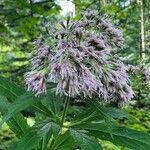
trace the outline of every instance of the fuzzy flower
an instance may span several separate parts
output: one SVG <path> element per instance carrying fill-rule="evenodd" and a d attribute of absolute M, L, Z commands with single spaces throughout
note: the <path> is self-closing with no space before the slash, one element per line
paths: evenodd
<path fill-rule="evenodd" d="M 36 95 L 38 95 L 42 93 L 45 93 L 46 91 L 45 78 L 43 74 L 38 72 L 28 72 L 27 74 L 26 72 L 25 79 L 26 77 L 25 82 L 28 88 L 28 91 L 36 92 Z"/>
<path fill-rule="evenodd" d="M 123 62 L 116 56 L 114 57 L 111 53 L 111 49 L 122 47 L 123 41 L 122 33 L 106 18 L 102 17 L 100 20 L 97 13 L 90 10 L 87 10 L 79 21 L 69 22 L 65 26 L 61 21 L 61 26 L 56 25 L 52 32 L 56 31 L 53 36 L 47 35 L 48 39 L 39 39 L 34 43 L 35 47 L 35 51 L 31 60 L 31 72 L 27 73 L 26 78 L 26 83 L 29 90 L 36 92 L 39 94 L 46 91 L 45 80 L 45 75 L 47 81 L 50 82 L 56 83 L 56 94 L 62 94 L 71 97 L 75 97 L 79 95 L 83 95 L 84 97 L 88 97 L 97 96 L 101 99 L 105 101 L 109 101 L 114 100 L 120 102 L 127 102 L 133 98 L 133 92 L 129 84 L 129 79 L 127 73 L 127 69 Z M 49 70 L 43 74 L 39 73 L 44 70 Z M 50 44 L 47 42 L 50 41 Z"/>
<path fill-rule="evenodd" d="M 30 61 L 32 65 L 32 68 L 30 69 L 34 70 L 43 65 L 44 60 L 48 58 L 50 55 L 51 57 L 51 53 L 50 48 L 47 44 L 43 43 L 42 38 L 42 36 L 40 36 L 37 41 L 33 42 L 34 47 L 34 51 L 32 55 L 32 59 L 31 57 Z"/>
<path fill-rule="evenodd" d="M 99 21 L 99 22 L 98 26 L 105 31 L 108 35 L 107 39 L 108 38 L 111 37 L 112 41 L 113 42 L 108 43 L 114 45 L 120 48 L 123 46 L 124 39 L 123 36 L 122 32 L 117 28 L 113 26 L 111 22 L 106 17 L 102 17 Z"/>
<path fill-rule="evenodd" d="M 87 19 L 91 19 L 96 16 L 94 15 L 97 15 L 96 12 L 93 11 L 89 9 L 85 12 L 84 11 L 84 15 Z"/>

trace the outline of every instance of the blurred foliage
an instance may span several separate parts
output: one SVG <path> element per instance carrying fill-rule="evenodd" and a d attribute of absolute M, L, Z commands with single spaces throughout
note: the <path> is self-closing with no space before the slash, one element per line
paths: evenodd
<path fill-rule="evenodd" d="M 0 54 L 1 52 L 0 59 L 0 72 L 1 74 L 9 77 L 10 76 L 14 79 L 16 79 L 16 76 L 21 76 L 25 71 L 27 62 L 28 55 L 32 48 L 31 43 L 32 42 L 38 37 L 43 26 L 48 20 L 52 20 L 57 17 L 57 14 L 59 14 L 60 7 L 56 4 L 54 0 L 1 0 L 0 3 L 0 36 Z"/>
<path fill-rule="evenodd" d="M 52 24 L 55 19 L 60 17 L 59 11 L 61 9 L 56 0 L 0 0 L 0 7 L 0 40 L 1 44 L 0 45 L 0 72 L 6 76 L 10 76 L 15 79 L 17 76 L 21 76 L 25 71 L 28 62 L 27 59 L 32 48 L 31 42 L 33 42 L 39 35 L 42 29 L 43 25 L 47 23 Z M 127 63 L 135 64 L 148 63 L 150 59 L 150 45 L 149 41 L 150 33 L 150 22 L 149 24 L 150 14 L 149 10 L 150 4 L 150 0 L 142 0 L 143 4 L 144 12 L 144 19 L 145 41 L 145 50 L 146 58 L 143 60 L 141 57 L 141 28 L 140 19 L 141 15 L 140 8 L 140 4 L 141 0 L 126 0 L 128 1 L 120 0 L 73 0 L 76 10 L 76 19 L 80 17 L 83 10 L 88 8 L 98 10 L 102 14 L 107 14 L 114 22 L 123 31 L 125 40 L 125 45 L 123 50 L 119 52 L 120 54 Z"/>
<path fill-rule="evenodd" d="M 23 73 L 27 71 L 29 53 L 32 51 L 32 43 L 40 34 L 43 29 L 43 25 L 47 23 L 51 24 L 59 18 L 61 18 L 60 12 L 61 8 L 55 0 L 1 0 L 0 3 L 0 72 L 1 76 L 9 77 L 13 80 L 22 81 Z M 82 0 L 73 0 L 76 10 L 76 14 L 75 19 L 80 18 L 81 12 L 85 9 L 89 8 L 93 9 L 98 10 L 101 14 L 106 13 L 123 32 L 125 40 L 125 46 L 121 51 L 117 52 L 127 64 L 140 65 L 150 66 L 150 1 L 148 0 Z M 134 118 L 130 118 L 128 121 L 124 120 L 118 123 L 124 124 L 131 128 L 136 130 L 150 132 L 150 114 L 149 110 L 150 104 L 150 92 L 148 88 L 144 85 L 141 79 L 141 75 L 131 75 L 132 86 L 135 91 L 135 101 L 133 101 L 130 107 L 125 110 L 134 116 Z M 11 141 L 15 139 L 14 135 L 5 124 L 3 128 L 0 132 L 0 149 L 5 150 Z M 142 58 L 141 45 L 141 2 L 143 2 L 145 39 L 144 41 L 145 45 L 145 59 Z M 104 149 L 109 150 L 127 150 L 127 149 L 113 145 L 105 141 L 101 141 Z"/>
<path fill-rule="evenodd" d="M 14 133 L 9 129 L 8 125 L 5 124 L 1 130 L 0 131 L 0 150 L 4 150 L 8 149 L 8 148 L 12 142 L 13 140 L 14 142 L 16 138 Z"/>

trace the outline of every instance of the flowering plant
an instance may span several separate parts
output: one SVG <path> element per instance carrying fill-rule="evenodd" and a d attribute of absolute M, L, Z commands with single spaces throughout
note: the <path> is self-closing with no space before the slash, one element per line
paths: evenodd
<path fill-rule="evenodd" d="M 41 35 L 38 40 L 34 42 L 34 50 L 31 60 L 30 58 L 31 68 L 25 75 L 25 81 L 28 88 L 28 93 L 23 89 L 4 79 L 1 79 L 2 91 L 1 98 L 4 103 L 0 105 L 4 116 L 2 120 L 1 125 L 6 122 L 15 133 L 20 140 L 15 144 L 14 149 L 17 150 L 29 150 L 33 149 L 46 150 L 76 150 L 80 149 L 85 150 L 98 150 L 102 149 L 101 140 L 107 140 L 112 142 L 117 145 L 124 146 L 132 149 L 141 150 L 146 150 L 150 149 L 150 141 L 149 135 L 117 125 L 117 120 L 127 118 L 126 114 L 115 108 L 109 107 L 105 107 L 102 102 L 108 103 L 113 102 L 120 104 L 126 103 L 132 99 L 134 94 L 131 88 L 128 73 L 134 68 L 125 65 L 119 57 L 113 52 L 117 49 L 120 49 L 123 45 L 123 36 L 119 29 L 114 26 L 106 16 L 100 17 L 95 11 L 87 10 L 77 22 L 68 17 L 66 21 L 56 25 L 52 28 L 46 26 L 45 30 L 47 34 Z M 30 106 L 36 117 L 36 123 L 31 127 L 30 127 L 21 113 L 22 110 L 26 110 Z M 149 80 L 149 72 L 145 70 L 146 80 Z M 7 88 L 11 85 L 11 89 Z"/>
<path fill-rule="evenodd" d="M 46 40 L 41 37 L 34 43 L 35 47 L 35 52 L 31 60 L 32 66 L 30 71 L 26 74 L 26 84 L 28 85 L 28 89 L 37 93 L 38 94 L 42 93 L 46 91 L 46 87 L 45 82 L 53 82 L 57 84 L 56 91 L 57 94 L 63 94 L 69 97 L 74 97 L 74 98 L 78 95 L 84 95 L 84 97 L 91 97 L 96 94 L 101 100 L 108 101 L 114 100 L 120 102 L 128 102 L 133 96 L 133 91 L 129 85 L 129 81 L 127 73 L 126 74 L 127 69 L 125 65 L 119 58 L 116 54 L 115 57 L 111 52 L 117 48 L 121 48 L 123 44 L 123 39 L 122 34 L 119 29 L 113 26 L 111 22 L 105 17 L 100 17 L 94 12 L 89 10 L 84 13 L 82 18 L 78 21 L 70 21 L 68 17 L 66 25 L 61 22 L 61 26 L 57 26 L 53 29 L 50 38 L 54 39 L 49 45 Z"/>

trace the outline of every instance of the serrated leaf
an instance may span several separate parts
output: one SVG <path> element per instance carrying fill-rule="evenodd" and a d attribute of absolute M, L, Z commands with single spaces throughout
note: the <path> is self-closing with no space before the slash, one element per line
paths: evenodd
<path fill-rule="evenodd" d="M 0 111 L 3 115 L 4 114 L 7 112 L 9 103 L 8 102 L 6 97 L 2 96 L 0 96 Z"/>
<path fill-rule="evenodd" d="M 24 119 L 23 115 L 20 113 L 16 113 L 18 114 L 12 115 L 14 116 L 7 121 L 7 124 L 10 128 L 16 135 L 18 137 L 22 136 L 25 132 L 29 126 L 28 125 L 26 119 Z"/>
<path fill-rule="evenodd" d="M 105 114 L 105 109 L 100 103 L 97 99 L 92 100 L 94 99 L 88 99 L 88 102 L 91 107 L 92 109 L 93 107 L 93 111 L 94 110 L 101 115 L 104 119 L 104 120 L 109 121 L 111 120 L 111 118 L 106 112 Z"/>
<path fill-rule="evenodd" d="M 63 103 L 63 99 L 64 99 L 62 96 L 56 95 L 55 91 L 52 89 L 47 93 L 46 98 L 48 99 L 46 105 L 47 103 L 47 105 L 51 111 L 55 114 L 57 114 L 61 111 L 61 107 Z"/>
<path fill-rule="evenodd" d="M 60 108 L 61 103 L 62 105 L 62 100 L 56 96 L 54 99 L 54 92 L 50 92 L 50 94 L 46 95 L 47 96 L 43 95 L 39 97 L 36 97 L 32 94 L 28 92 L 26 92 L 26 93 L 20 96 L 9 106 L 8 105 L 8 110 L 7 114 L 5 114 L 0 123 L 0 126 L 9 119 L 14 115 L 12 114 L 15 114 L 29 107 L 30 106 L 32 106 L 37 109 L 36 110 L 45 115 L 50 116 L 54 118 L 55 117 L 55 113 L 58 113 Z M 47 101 L 51 101 L 50 102 L 49 106 L 44 106 L 40 101 L 42 98 L 49 96 L 50 96 L 51 99 Z M 52 103 L 54 104 L 51 104 Z"/>
<path fill-rule="evenodd" d="M 35 110 L 44 115 L 55 119 L 55 120 L 59 120 L 58 117 L 59 119 L 59 114 L 61 111 L 61 110 L 63 103 L 63 97 L 60 97 L 58 94 L 57 96 L 54 90 L 53 92 L 52 88 L 50 91 L 49 89 L 46 95 L 44 95 L 44 99 L 43 97 L 42 101 L 39 102 L 33 105 L 32 105 Z"/>
<path fill-rule="evenodd" d="M 72 150 L 74 148 L 75 144 L 74 140 L 73 139 L 70 135 L 70 133 L 71 132 L 67 131 L 63 134 L 60 134 L 57 138 L 54 145 L 53 144 L 52 150 Z"/>
<path fill-rule="evenodd" d="M 106 107 L 104 110 L 106 114 L 115 119 L 121 119 L 129 117 L 128 116 L 126 113 L 116 108 L 110 107 Z"/>
<path fill-rule="evenodd" d="M 38 99 L 40 98 L 38 98 L 33 95 L 29 93 L 26 93 L 22 95 L 17 98 L 16 101 L 15 101 L 11 104 L 8 106 L 8 111 L 6 115 L 4 115 L 4 118 L 3 116 L 1 123 L 0 121 L 0 125 L 1 127 L 3 123 L 7 121 L 15 114 L 25 109 L 30 106 L 34 103 L 38 102 Z"/>
<path fill-rule="evenodd" d="M 80 150 L 101 150 L 102 148 L 100 144 L 98 143 L 97 139 L 94 139 L 96 138 L 90 136 L 86 134 L 86 132 L 82 130 L 82 131 L 80 130 L 70 129 L 70 133 L 73 138 L 75 141 L 77 145 L 78 146 L 82 149 Z"/>
<path fill-rule="evenodd" d="M 88 108 L 84 111 L 79 113 L 77 113 L 73 119 L 72 123 L 75 124 L 73 123 L 78 123 L 83 122 L 81 123 L 86 122 L 91 122 L 92 119 L 96 117 L 100 120 L 99 114 L 98 114 L 92 109 Z"/>
<path fill-rule="evenodd" d="M 12 82 L 8 79 L 1 77 L 0 78 L 0 95 L 4 96 L 8 98 L 12 101 L 14 101 L 16 97 L 17 97 L 23 94 L 24 92 L 25 94 L 25 89 L 23 87 L 19 86 Z"/>
<path fill-rule="evenodd" d="M 10 128 L 16 135 L 18 137 L 20 137 L 23 133 L 24 135 L 24 133 L 28 127 L 27 122 L 24 118 L 22 114 L 21 113 L 17 113 L 17 114 L 12 115 L 12 117 L 6 122 Z M 3 112 L 1 113 L 6 114 L 10 105 L 10 104 L 5 97 L 0 96 L 0 112 Z"/>
<path fill-rule="evenodd" d="M 75 122 L 76 125 L 76 123 L 80 123 L 81 121 L 81 123 L 85 122 L 98 121 L 104 120 L 104 118 L 101 114 L 101 113 L 96 112 L 95 109 L 91 108 L 87 108 L 86 110 L 77 114 L 76 115 L 73 119 L 72 123 L 71 121 L 72 126 Z M 127 115 L 125 113 L 120 110 L 115 108 L 110 107 L 106 108 L 108 107 L 104 108 L 101 108 L 103 112 L 104 113 L 108 116 L 115 119 L 120 119 L 127 118 Z"/>
<path fill-rule="evenodd" d="M 90 124 L 86 124 L 78 125 L 77 127 L 88 131 L 90 132 L 90 136 L 91 135 L 98 138 L 110 141 L 115 144 L 123 146 L 130 148 L 134 150 L 146 150 L 150 149 L 150 135 L 137 131 L 123 127 L 112 126 L 112 131 L 113 139 L 111 136 L 107 127 L 105 123 L 88 123 Z"/>
<path fill-rule="evenodd" d="M 48 143 L 49 145 L 49 141 L 52 135 L 51 131 L 49 131 L 42 139 L 40 142 L 40 150 L 46 150 L 47 148 Z M 56 135 L 55 133 L 54 137 Z"/>
<path fill-rule="evenodd" d="M 114 136 L 111 134 L 112 130 L 111 128 L 112 124 L 112 119 L 110 115 L 106 113 L 104 108 L 97 99 L 93 100 L 94 99 L 89 99 L 89 103 L 92 108 L 98 113 L 101 115 L 101 116 L 105 121 L 107 125 L 106 128 L 110 131 L 108 132 L 112 135 L 110 136 Z"/>
<path fill-rule="evenodd" d="M 59 126 L 53 122 L 52 123 L 49 119 L 47 122 L 47 120 L 40 123 L 39 123 L 35 125 L 29 129 L 27 131 L 22 137 L 19 141 L 18 145 L 17 146 L 16 150 L 30 150 L 39 144 L 41 139 L 49 132 L 50 132 L 52 136 L 53 135 L 57 134 L 59 131 Z"/>
<path fill-rule="evenodd" d="M 54 113 L 49 109 L 48 110 L 48 106 L 47 108 L 46 106 L 41 103 L 43 102 L 39 102 L 37 103 L 32 105 L 33 108 L 38 112 L 46 116 L 50 117 L 54 117 Z"/>

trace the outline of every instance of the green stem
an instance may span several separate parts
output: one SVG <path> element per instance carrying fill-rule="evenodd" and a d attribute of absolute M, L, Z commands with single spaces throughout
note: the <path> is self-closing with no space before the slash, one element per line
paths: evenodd
<path fill-rule="evenodd" d="M 67 97 L 66 98 L 64 106 L 64 109 L 61 121 L 60 126 L 62 129 L 63 123 L 64 123 L 67 112 L 69 103 L 69 99 L 71 98 Z"/>
<path fill-rule="evenodd" d="M 57 137 L 58 137 L 61 132 L 63 126 L 63 122 L 64 123 L 67 112 L 69 104 L 69 102 L 70 98 L 68 97 L 66 97 L 64 105 L 64 108 L 62 118 L 60 124 L 60 130 L 58 134 L 55 139 L 53 138 L 50 145 L 49 150 L 53 150 L 52 149 Z"/>
<path fill-rule="evenodd" d="M 48 150 L 51 150 L 53 145 L 55 141 L 53 137 Z"/>
<path fill-rule="evenodd" d="M 70 127 L 78 125 L 88 120 L 96 115 L 96 112 L 93 112 L 92 114 L 85 118 L 80 121 L 76 122 L 73 123 L 66 126 L 65 127 L 69 128 Z"/>

